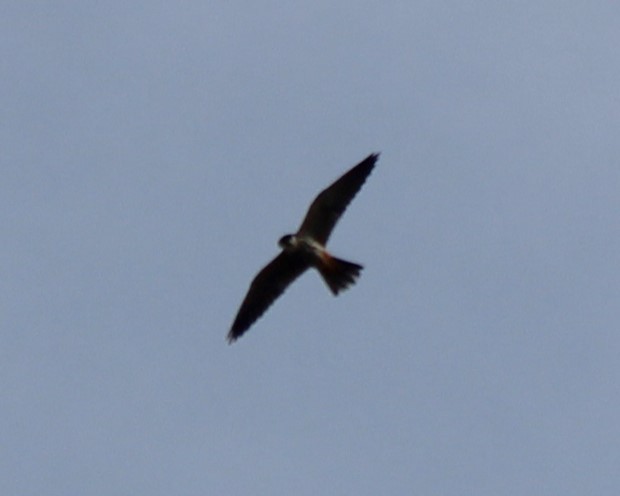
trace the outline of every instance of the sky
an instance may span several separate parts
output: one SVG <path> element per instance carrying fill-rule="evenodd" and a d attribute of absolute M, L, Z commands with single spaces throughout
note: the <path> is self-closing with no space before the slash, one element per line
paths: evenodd
<path fill-rule="evenodd" d="M 470 1 L 454 0 L 330 2 L 7 1 L 0 8 L 0 446 L 0 486 L 6 495 L 215 494 L 330 495 L 616 495 L 620 493 L 620 223 L 620 56 L 620 3 L 611 1 Z M 225 337 L 252 277 L 278 252 L 277 239 L 296 230 L 313 196 L 371 152 L 382 152 L 376 168 L 339 223 L 328 245 L 334 255 L 365 265 L 359 283 L 334 299 L 314 270 L 302 276 L 238 342 L 228 346 Z"/>

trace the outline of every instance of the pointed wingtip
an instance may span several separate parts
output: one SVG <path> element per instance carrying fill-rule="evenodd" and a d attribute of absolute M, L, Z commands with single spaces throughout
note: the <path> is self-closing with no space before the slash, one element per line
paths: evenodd
<path fill-rule="evenodd" d="M 226 337 L 226 342 L 227 340 L 228 345 L 232 345 L 240 336 L 240 334 L 236 333 L 233 327 L 229 332 Z"/>
<path fill-rule="evenodd" d="M 231 345 L 234 344 L 239 338 L 245 334 L 248 329 L 249 329 L 250 325 L 245 325 L 235 320 L 228 333 L 226 337 L 226 340 L 230 346 Z"/>
<path fill-rule="evenodd" d="M 374 168 L 380 156 L 381 152 L 374 152 L 370 154 L 359 164 L 364 164 L 366 168 L 368 168 L 369 172 Z"/>

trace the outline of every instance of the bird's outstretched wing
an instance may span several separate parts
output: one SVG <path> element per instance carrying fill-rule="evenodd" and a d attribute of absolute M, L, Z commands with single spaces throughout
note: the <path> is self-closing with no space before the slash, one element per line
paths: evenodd
<path fill-rule="evenodd" d="M 322 244 L 326 243 L 335 225 L 351 201 L 360 189 L 371 172 L 379 156 L 378 152 L 369 156 L 351 169 L 318 195 L 312 203 L 299 229 L 298 234 L 308 236 Z"/>
<path fill-rule="evenodd" d="M 247 331 L 251 326 L 285 290 L 288 286 L 308 268 L 309 264 L 302 254 L 288 251 L 283 251 L 259 272 L 252 282 L 233 323 L 227 337 L 229 344 L 233 342 Z"/>

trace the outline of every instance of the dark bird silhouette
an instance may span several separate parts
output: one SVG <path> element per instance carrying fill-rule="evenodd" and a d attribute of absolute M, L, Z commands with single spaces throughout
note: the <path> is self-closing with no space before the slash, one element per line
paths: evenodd
<path fill-rule="evenodd" d="M 284 236 L 278 241 L 282 251 L 266 266 L 254 278 L 226 338 L 232 343 L 247 331 L 250 327 L 286 289 L 294 280 L 311 267 L 316 268 L 331 291 L 335 295 L 355 283 L 363 267 L 358 264 L 339 259 L 328 253 L 325 246 L 330 235 L 338 220 L 364 183 L 374 167 L 380 154 L 372 154 L 351 169 L 318 195 L 312 203 L 297 233 Z"/>

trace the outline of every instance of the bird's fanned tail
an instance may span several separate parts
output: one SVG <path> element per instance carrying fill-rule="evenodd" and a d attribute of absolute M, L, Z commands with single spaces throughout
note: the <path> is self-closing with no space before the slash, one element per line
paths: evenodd
<path fill-rule="evenodd" d="M 350 286 L 354 284 L 359 276 L 363 266 L 358 264 L 330 256 L 323 257 L 323 263 L 317 267 L 323 279 L 333 294 L 336 295 Z"/>

